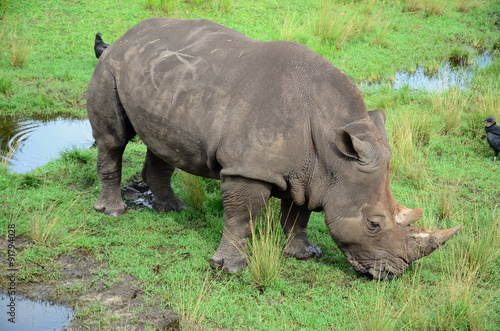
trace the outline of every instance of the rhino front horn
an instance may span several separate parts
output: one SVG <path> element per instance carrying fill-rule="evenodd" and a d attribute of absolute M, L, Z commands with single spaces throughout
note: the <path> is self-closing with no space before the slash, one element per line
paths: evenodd
<path fill-rule="evenodd" d="M 452 228 L 442 230 L 430 231 L 425 229 L 411 228 L 410 233 L 410 248 L 412 257 L 412 261 L 414 261 L 430 254 L 436 249 L 443 245 L 450 238 L 461 228 L 463 224 L 460 224 Z"/>

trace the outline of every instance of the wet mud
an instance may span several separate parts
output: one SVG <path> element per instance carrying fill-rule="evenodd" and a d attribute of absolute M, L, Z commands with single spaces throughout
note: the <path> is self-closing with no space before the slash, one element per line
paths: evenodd
<path fill-rule="evenodd" d="M 55 274 L 54 279 L 46 282 L 28 282 L 19 280 L 16 286 L 16 296 L 38 301 L 61 305 L 73 309 L 76 313 L 69 324 L 61 326 L 61 330 L 83 330 L 106 329 L 143 330 L 149 327 L 158 330 L 179 330 L 178 317 L 173 310 L 162 308 L 160 302 L 155 302 L 149 298 L 146 303 L 144 289 L 135 278 L 126 274 L 119 275 L 118 280 L 111 284 L 103 282 L 101 275 L 106 273 L 107 267 L 106 263 L 99 261 L 90 253 L 79 248 L 66 255 L 62 255 L 48 265 L 41 267 L 47 271 Z M 0 265 L 4 275 L 8 266 L 7 255 L 8 242 L 5 237 L 0 237 Z M 95 316 L 86 317 L 85 310 L 95 306 L 101 303 L 107 316 L 115 316 L 111 318 L 96 319 Z M 18 253 L 31 243 L 23 237 L 17 237 L 15 243 Z M 6 294 L 8 288 L 7 277 L 2 277 L 0 281 L 0 293 Z"/>
<path fill-rule="evenodd" d="M 123 186 L 121 190 L 122 197 L 127 205 L 128 208 L 138 210 L 148 208 L 153 209 L 154 196 L 147 184 L 141 181 L 135 180 L 131 180 L 128 184 Z"/>

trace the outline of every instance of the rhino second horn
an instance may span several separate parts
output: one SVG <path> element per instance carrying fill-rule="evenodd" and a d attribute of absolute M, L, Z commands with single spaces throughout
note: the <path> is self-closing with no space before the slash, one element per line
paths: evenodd
<path fill-rule="evenodd" d="M 423 212 L 423 210 L 419 208 L 411 209 L 404 207 L 406 206 L 399 205 L 398 211 L 395 218 L 396 218 L 397 223 L 402 226 L 407 226 L 412 224 L 418 220 L 419 220 Z"/>
<path fill-rule="evenodd" d="M 424 229 L 411 228 L 410 233 L 410 241 L 411 261 L 414 261 L 430 254 L 436 249 L 443 245 L 446 241 L 452 237 L 461 228 L 463 224 L 460 224 L 452 228 L 433 231 L 432 232 L 428 230 Z"/>

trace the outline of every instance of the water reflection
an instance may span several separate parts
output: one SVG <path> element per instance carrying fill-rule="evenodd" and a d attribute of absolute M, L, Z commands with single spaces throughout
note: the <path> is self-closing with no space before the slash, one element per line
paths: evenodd
<path fill-rule="evenodd" d="M 60 152 L 73 146 L 80 148 L 89 148 L 93 142 L 90 124 L 88 120 L 78 120 L 63 118 L 36 119 L 27 118 L 0 117 L 0 149 L 2 160 L 8 158 L 8 166 L 13 172 L 22 173 L 27 172 L 41 165 L 45 164 L 52 159 L 58 157 Z"/>
<path fill-rule="evenodd" d="M 431 92 L 434 91 L 443 91 L 451 87 L 456 87 L 460 89 L 469 88 L 473 76 L 476 71 L 485 67 L 491 63 L 492 59 L 492 54 L 486 51 L 482 54 L 472 59 L 468 66 L 461 62 L 457 65 L 452 65 L 446 61 L 442 61 L 437 71 L 430 72 L 421 66 L 417 66 L 415 72 L 406 72 L 400 71 L 395 74 L 390 86 L 395 90 L 407 87 L 412 90 L 425 91 Z M 359 84 L 362 90 L 380 86 L 378 83 L 369 83 L 364 81 Z"/>
<path fill-rule="evenodd" d="M 55 305 L 44 302 L 37 302 L 22 298 L 16 296 L 14 315 L 12 316 L 4 312 L 0 320 L 0 330 L 34 330 L 38 331 L 49 330 L 66 330 L 66 326 L 70 323 L 74 313 L 72 310 L 63 306 Z M 3 310 L 7 311 L 7 304 L 10 304 L 10 297 L 4 295 L 0 295 L 0 306 L 6 308 Z M 14 317 L 13 324 L 9 319 Z"/>

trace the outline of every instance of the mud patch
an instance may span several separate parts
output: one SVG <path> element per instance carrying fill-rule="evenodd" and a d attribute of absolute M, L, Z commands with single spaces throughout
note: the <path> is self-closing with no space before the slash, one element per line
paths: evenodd
<path fill-rule="evenodd" d="M 141 210 L 146 208 L 153 209 L 154 198 L 153 194 L 146 183 L 136 180 L 131 180 L 128 184 L 123 186 L 121 190 L 122 197 L 127 205 L 128 208 Z"/>
<path fill-rule="evenodd" d="M 127 274 L 113 275 L 112 280 L 106 276 L 109 269 L 106 263 L 99 261 L 86 251 L 80 249 L 76 249 L 69 254 L 60 256 L 53 262 L 56 273 L 52 280 L 46 281 L 24 283 L 20 280 L 16 285 L 16 295 L 35 301 L 41 301 L 66 306 L 75 310 L 75 314 L 70 324 L 66 326 L 68 330 L 110 329 L 143 330 L 148 327 L 160 330 L 179 330 L 178 317 L 173 310 L 162 308 L 160 302 L 147 298 L 141 285 L 135 278 Z M 3 236 L 0 240 L 0 263 L 4 276 L 8 265 L 7 256 L 8 242 Z M 17 237 L 16 242 L 17 251 L 22 252 L 26 246 L 31 244 L 26 239 Z M 8 287 L 7 277 L 3 277 L 0 281 L 0 293 L 6 294 Z"/>

